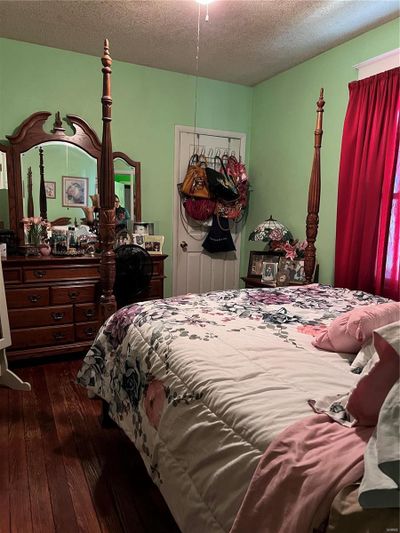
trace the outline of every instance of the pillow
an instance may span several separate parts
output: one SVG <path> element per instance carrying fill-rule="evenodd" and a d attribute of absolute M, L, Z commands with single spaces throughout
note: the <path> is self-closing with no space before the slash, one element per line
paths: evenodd
<path fill-rule="evenodd" d="M 359 425 L 368 426 L 373 426 L 377 424 L 379 412 L 384 401 L 387 395 L 399 378 L 400 368 L 400 320 L 379 329 L 373 333 L 374 343 L 379 359 L 374 366 L 370 363 L 376 358 L 372 357 L 369 363 L 366 367 L 356 386 L 351 393 L 346 408 L 351 415 L 356 419 Z M 368 371 L 366 371 L 370 364 L 372 368 Z"/>
<path fill-rule="evenodd" d="M 312 344 L 318 348 L 328 351 L 347 353 L 357 353 L 361 348 L 363 343 L 367 340 L 372 337 L 373 330 L 399 320 L 400 316 L 400 303 L 394 302 L 389 303 L 364 306 L 356 308 L 349 312 L 342 314 L 332 321 L 328 328 L 317 337 Z"/>

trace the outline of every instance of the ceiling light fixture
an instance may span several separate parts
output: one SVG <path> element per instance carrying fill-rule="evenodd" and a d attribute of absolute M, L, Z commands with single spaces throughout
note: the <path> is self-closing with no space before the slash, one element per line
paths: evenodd
<path fill-rule="evenodd" d="M 196 0 L 197 3 L 201 4 L 206 5 L 210 4 L 213 0 Z"/>

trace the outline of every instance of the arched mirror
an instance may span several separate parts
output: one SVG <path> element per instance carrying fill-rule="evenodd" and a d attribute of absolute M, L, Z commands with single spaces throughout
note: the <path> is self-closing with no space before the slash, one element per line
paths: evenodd
<path fill-rule="evenodd" d="M 8 174 L 7 188 L 0 189 L 0 206 L 9 212 L 9 220 L 4 220 L 4 227 L 9 227 L 17 234 L 19 245 L 24 242 L 22 219 L 31 216 L 41 216 L 56 225 L 74 223 L 79 224 L 93 205 L 93 196 L 98 194 L 98 181 L 101 145 L 96 133 L 83 119 L 74 115 L 68 115 L 65 120 L 73 134 L 67 134 L 59 114 L 56 113 L 53 129 L 49 133 L 43 128 L 52 113 L 40 112 L 32 115 L 22 123 L 13 135 L 7 136 L 10 145 L 0 144 L 0 153 L 6 154 Z M 121 203 L 127 210 L 131 221 L 141 220 L 140 176 L 140 163 L 121 152 L 113 152 L 115 188 Z"/>

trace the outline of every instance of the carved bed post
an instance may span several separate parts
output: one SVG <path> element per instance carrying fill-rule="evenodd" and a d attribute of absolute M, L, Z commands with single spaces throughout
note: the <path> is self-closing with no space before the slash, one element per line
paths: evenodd
<path fill-rule="evenodd" d="M 113 248 L 115 240 L 115 197 L 113 167 L 113 160 L 111 136 L 111 107 L 112 103 L 111 92 L 111 68 L 112 60 L 109 54 L 109 43 L 107 38 L 104 43 L 104 53 L 102 58 L 103 70 L 103 92 L 101 100 L 102 104 L 102 112 L 103 130 L 101 150 L 100 169 L 99 179 L 100 213 L 99 227 L 102 253 L 101 254 L 100 273 L 102 292 L 100 302 L 100 317 L 102 323 L 116 310 L 116 302 L 113 294 L 113 290 L 115 278 L 115 256 Z"/>
<path fill-rule="evenodd" d="M 32 171 L 31 167 L 28 167 L 27 178 L 27 191 L 28 195 L 27 208 L 27 216 L 30 217 L 34 217 L 34 207 L 32 189 Z"/>
<path fill-rule="evenodd" d="M 39 149 L 39 159 L 40 181 L 39 201 L 40 209 L 40 216 L 43 220 L 47 220 L 47 202 L 45 186 L 44 179 L 44 168 L 43 153 L 43 149 L 41 146 Z"/>
<path fill-rule="evenodd" d="M 307 246 L 305 250 L 305 275 L 307 283 L 311 283 L 315 268 L 316 262 L 316 252 L 315 243 L 318 231 L 319 216 L 320 196 L 321 183 L 320 176 L 320 150 L 323 131 L 322 129 L 323 115 L 325 102 L 323 98 L 323 90 L 321 87 L 320 96 L 317 105 L 317 111 L 316 128 L 314 134 L 314 156 L 309 186 L 308 201 L 308 212 L 306 220 L 306 228 Z"/>

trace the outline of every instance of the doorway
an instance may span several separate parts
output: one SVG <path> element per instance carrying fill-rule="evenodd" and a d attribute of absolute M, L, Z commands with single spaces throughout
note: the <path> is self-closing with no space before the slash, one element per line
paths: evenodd
<path fill-rule="evenodd" d="M 232 236 L 236 247 L 236 251 L 210 254 L 203 249 L 202 245 L 211 225 L 211 220 L 204 223 L 188 218 L 181 203 L 177 190 L 177 184 L 181 182 L 185 175 L 190 157 L 194 152 L 201 153 L 210 161 L 216 155 L 231 154 L 245 161 L 245 149 L 246 135 L 238 132 L 229 132 L 196 128 L 196 134 L 193 128 L 182 126 L 175 126 L 175 133 L 174 207 L 173 278 L 173 295 L 179 295 L 189 293 L 201 293 L 216 290 L 223 290 L 239 288 L 240 243 L 242 226 L 241 222 L 230 222 Z"/>

